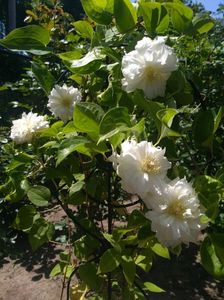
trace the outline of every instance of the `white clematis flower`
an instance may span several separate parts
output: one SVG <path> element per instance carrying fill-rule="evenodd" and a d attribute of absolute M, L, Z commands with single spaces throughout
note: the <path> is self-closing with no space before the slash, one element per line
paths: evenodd
<path fill-rule="evenodd" d="M 81 93 L 78 89 L 73 87 L 69 87 L 65 84 L 62 86 L 56 85 L 51 92 L 49 96 L 49 100 L 47 105 L 50 111 L 57 117 L 58 117 L 65 122 L 71 119 L 73 115 L 73 113 L 74 107 L 76 103 L 81 101 Z"/>
<path fill-rule="evenodd" d="M 32 139 L 35 133 L 36 133 L 41 129 L 43 129 L 49 127 L 49 125 L 48 121 L 46 121 L 44 116 L 39 116 L 35 113 L 29 112 L 28 114 L 24 113 L 22 114 L 22 118 L 17 120 L 13 120 L 13 126 L 11 127 L 11 131 L 10 138 L 17 144 L 29 143 Z"/>
<path fill-rule="evenodd" d="M 149 202 L 153 208 L 153 210 L 146 213 L 146 217 L 150 219 L 152 223 L 151 228 L 156 234 L 158 241 L 165 246 L 170 246 L 174 247 L 178 245 L 182 242 L 186 244 L 190 242 L 197 243 L 200 232 L 206 225 L 200 223 L 200 219 L 203 209 L 200 205 L 197 195 L 191 184 L 186 181 L 186 179 L 177 179 L 172 181 L 168 184 L 164 184 L 160 194 L 154 194 L 154 199 L 143 199 Z"/>
<path fill-rule="evenodd" d="M 125 140 L 121 145 L 121 151 L 120 155 L 116 154 L 112 155 L 109 160 L 113 162 L 114 167 L 121 179 L 122 188 L 129 193 L 134 194 L 138 194 L 142 199 L 150 190 L 154 190 L 157 185 L 166 177 L 167 170 L 171 167 L 170 163 L 164 155 L 166 150 L 158 147 L 153 146 L 152 143 L 145 141 L 138 143 L 134 140 Z"/>
<path fill-rule="evenodd" d="M 128 92 L 132 92 L 136 89 L 140 89 L 143 90 L 146 96 L 151 99 L 155 98 L 159 96 L 163 97 L 165 95 L 166 83 L 172 72 L 176 70 L 178 67 L 177 63 L 178 61 L 173 49 L 165 44 L 166 37 L 158 37 L 153 40 L 148 37 L 145 37 L 137 43 L 134 50 L 124 55 L 122 62 L 122 72 L 124 77 L 122 81 L 123 88 Z"/>

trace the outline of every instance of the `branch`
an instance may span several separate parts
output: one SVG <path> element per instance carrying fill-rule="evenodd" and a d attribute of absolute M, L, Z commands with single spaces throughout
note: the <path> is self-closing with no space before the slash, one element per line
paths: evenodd
<path fill-rule="evenodd" d="M 206 111 L 206 107 L 205 102 L 204 102 L 200 92 L 195 84 L 191 79 L 187 79 L 187 80 L 190 84 L 193 90 L 195 98 L 195 100 L 199 100 L 196 102 L 200 102 L 199 103 L 204 111 L 205 109 Z"/>
<path fill-rule="evenodd" d="M 114 208 L 124 208 L 133 206 L 137 204 L 141 203 L 141 200 L 135 200 L 137 201 L 126 204 L 117 205 L 113 205 Z"/>
<path fill-rule="evenodd" d="M 82 263 L 80 264 L 73 270 L 68 279 L 67 286 L 67 299 L 65 300 L 69 300 L 70 298 L 70 287 L 72 278 L 76 273 L 80 267 L 80 266 L 84 264 Z M 86 262 L 91 263 L 93 261 L 95 261 L 96 257 L 94 257 L 94 258 Z"/>
<path fill-rule="evenodd" d="M 59 192 L 57 185 L 53 179 L 52 181 L 55 187 L 56 191 L 54 195 L 60 205 L 69 218 L 71 219 L 76 226 L 80 228 L 83 232 L 88 234 L 94 238 L 95 239 L 99 241 L 103 246 L 107 246 L 108 242 L 102 238 L 101 238 L 93 232 L 84 226 L 79 222 L 74 214 L 74 213 L 68 206 L 63 204 L 59 198 L 58 195 L 58 190 Z"/>
<path fill-rule="evenodd" d="M 92 231 L 88 229 L 79 222 L 75 216 L 73 211 L 61 203 L 59 199 L 59 201 L 61 206 L 67 215 L 73 222 L 76 226 L 80 228 L 83 232 L 88 234 L 93 237 L 93 238 L 97 240 L 103 245 L 105 245 L 105 243 L 104 239 L 102 239 L 93 232 Z"/>
<path fill-rule="evenodd" d="M 72 278 L 76 273 L 81 265 L 81 264 L 75 268 L 72 272 L 68 279 L 67 286 L 67 300 L 71 299 L 70 298 L 70 286 Z"/>

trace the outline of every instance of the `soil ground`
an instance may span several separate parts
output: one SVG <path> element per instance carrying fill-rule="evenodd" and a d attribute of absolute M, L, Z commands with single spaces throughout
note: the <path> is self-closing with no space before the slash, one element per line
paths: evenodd
<path fill-rule="evenodd" d="M 33 253 L 28 245 L 22 238 L 15 246 L 16 252 L 9 253 L 9 256 L 0 261 L 0 300 L 60 300 L 60 296 L 62 287 L 62 278 L 57 278 L 53 279 L 49 277 L 50 272 L 57 260 L 58 255 L 61 250 L 58 245 L 45 246 Z M 217 300 L 224 300 L 224 283 L 213 279 L 200 265 L 197 251 L 195 246 L 190 246 L 189 248 L 185 247 L 179 257 L 173 256 L 170 261 L 160 258 L 157 259 L 148 275 L 146 275 L 144 279 L 154 283 L 162 288 L 167 292 L 160 294 L 151 294 L 150 300 L 208 300 L 212 299 Z M 49 216 L 52 220 L 56 217 L 63 217 L 60 212 L 56 212 L 56 216 Z M 63 300 L 67 299 L 64 292 Z"/>

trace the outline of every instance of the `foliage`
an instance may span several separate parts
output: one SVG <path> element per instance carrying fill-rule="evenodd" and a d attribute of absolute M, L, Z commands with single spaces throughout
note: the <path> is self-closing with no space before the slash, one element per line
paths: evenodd
<path fill-rule="evenodd" d="M 133 200 L 133 196 L 123 189 L 122 180 L 114 170 L 109 158 L 113 153 L 122 154 L 122 141 L 134 137 L 138 142 L 145 140 L 166 148 L 166 156 L 173 166 L 168 172 L 169 179 L 184 178 L 192 182 L 205 211 L 202 222 L 209 224 L 205 232 L 206 236 L 201 246 L 201 261 L 205 269 L 216 278 L 224 279 L 223 238 L 224 211 L 223 206 L 224 184 L 223 151 L 223 122 L 224 108 L 222 104 L 223 86 L 222 78 L 223 56 L 223 25 L 221 21 L 214 21 L 207 12 L 194 15 L 193 10 L 179 1 L 155 1 L 140 0 L 138 10 L 127 0 L 81 0 L 86 15 L 83 20 L 75 20 L 58 5 L 52 8 L 51 3 L 39 4 L 27 12 L 27 26 L 16 29 L 0 41 L 1 45 L 13 51 L 25 50 L 29 58 L 26 73 L 20 81 L 13 85 L 5 84 L 2 89 L 14 89 L 26 98 L 24 102 L 17 100 L 16 109 L 5 125 L 9 126 L 9 122 L 22 112 L 32 110 L 46 116 L 51 126 L 35 133 L 31 143 L 18 145 L 9 139 L 9 130 L 4 128 L 1 153 L 1 187 L 0 217 L 8 210 L 11 214 L 10 220 L 14 229 L 25 232 L 34 251 L 45 243 L 56 239 L 57 226 L 46 218 L 45 210 L 59 205 L 73 224 L 68 226 L 68 237 L 69 251 L 61 253 L 60 260 L 51 272 L 51 276 L 62 275 L 69 280 L 68 291 L 72 298 L 109 299 L 140 299 L 153 292 L 164 292 L 156 283 L 144 282 L 139 278 L 142 271 L 149 272 L 157 256 L 169 259 L 170 253 L 179 253 L 180 247 L 166 247 L 160 244 L 148 218 L 144 215 L 149 209 L 143 199 Z M 179 61 L 179 69 L 173 72 L 167 81 L 165 95 L 149 100 L 139 88 L 129 93 L 122 87 L 122 60 L 125 54 L 131 52 L 144 36 L 150 37 L 167 36 L 168 49 L 174 48 Z M 55 84 L 60 86 L 64 83 L 75 86 L 81 91 L 82 101 L 74 105 L 73 118 L 65 123 L 55 118 L 47 108 L 48 98 Z M 69 291 L 70 280 L 75 273 L 80 282 Z"/>

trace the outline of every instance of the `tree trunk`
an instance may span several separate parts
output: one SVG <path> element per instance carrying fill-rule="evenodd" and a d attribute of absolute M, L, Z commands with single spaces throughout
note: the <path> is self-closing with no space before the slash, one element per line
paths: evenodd
<path fill-rule="evenodd" d="M 12 30 L 16 28 L 16 0 L 8 0 L 8 32 L 10 32 Z"/>

